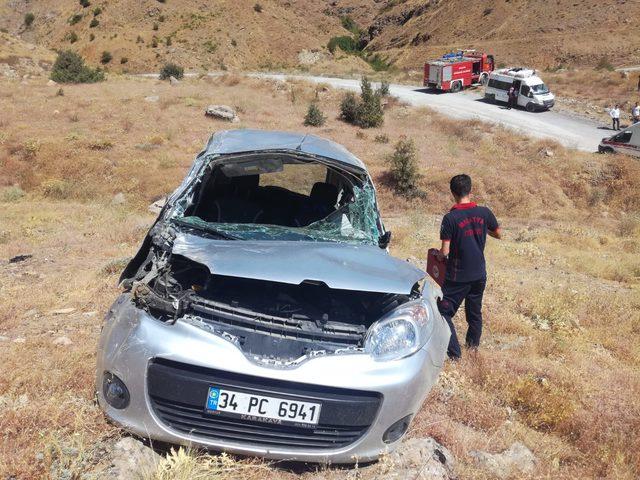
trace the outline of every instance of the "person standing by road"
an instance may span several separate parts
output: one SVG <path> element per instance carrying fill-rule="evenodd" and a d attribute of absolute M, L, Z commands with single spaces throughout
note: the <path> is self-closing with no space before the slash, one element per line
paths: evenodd
<path fill-rule="evenodd" d="M 509 88 L 508 93 L 508 109 L 512 109 L 511 108 L 516 106 L 516 101 L 517 97 L 515 88 L 513 85 Z"/>
<path fill-rule="evenodd" d="M 619 106 L 617 103 L 610 111 L 609 113 L 612 119 L 612 129 L 615 130 L 620 130 L 620 111 Z"/>
<path fill-rule="evenodd" d="M 633 107 L 631 112 L 632 116 L 632 123 L 634 124 L 640 122 L 640 103 L 636 102 L 634 107 Z"/>
<path fill-rule="evenodd" d="M 461 351 L 455 328 L 452 319 L 463 301 L 465 302 L 465 312 L 468 329 L 466 335 L 466 345 L 471 348 L 479 347 L 482 330 L 482 302 L 486 281 L 486 269 L 484 251 L 487 234 L 497 239 L 501 239 L 501 231 L 496 218 L 489 208 L 478 205 L 470 200 L 472 182 L 468 175 L 462 174 L 453 177 L 450 181 L 450 189 L 456 203 L 444 217 L 441 224 L 440 237 L 442 243 L 440 253 L 442 259 L 447 258 L 447 265 L 444 284 L 442 288 L 443 298 L 438 304 L 439 311 L 450 327 L 451 335 L 447 353 L 450 359 L 456 360 L 461 357 Z"/>

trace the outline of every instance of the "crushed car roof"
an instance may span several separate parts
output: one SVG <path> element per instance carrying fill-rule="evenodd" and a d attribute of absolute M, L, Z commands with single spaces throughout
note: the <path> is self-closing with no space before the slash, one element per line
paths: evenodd
<path fill-rule="evenodd" d="M 365 170 L 367 170 L 363 162 L 352 154 L 342 146 L 334 142 L 314 135 L 288 132 L 247 129 L 219 131 L 212 135 L 204 151 L 204 155 L 219 155 L 249 152 L 275 150 L 291 150 L 311 155 L 315 155 L 327 158 Z"/>

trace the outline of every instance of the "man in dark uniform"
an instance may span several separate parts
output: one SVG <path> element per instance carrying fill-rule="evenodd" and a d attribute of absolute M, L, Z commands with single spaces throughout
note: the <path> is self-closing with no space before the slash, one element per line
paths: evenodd
<path fill-rule="evenodd" d="M 461 356 L 461 350 L 452 320 L 464 299 L 465 311 L 468 328 L 466 335 L 466 345 L 472 349 L 479 346 L 482 329 L 482 300 L 486 282 L 486 273 L 484 251 L 487 234 L 497 239 L 501 238 L 500 227 L 494 215 L 489 208 L 477 205 L 470 200 L 471 179 L 467 174 L 453 176 L 450 182 L 450 189 L 456 203 L 444 217 L 441 224 L 440 238 L 442 242 L 441 254 L 448 259 L 443 290 L 443 298 L 439 303 L 439 310 L 448 323 L 451 330 L 451 336 L 447 353 L 451 359 L 458 360 Z"/>

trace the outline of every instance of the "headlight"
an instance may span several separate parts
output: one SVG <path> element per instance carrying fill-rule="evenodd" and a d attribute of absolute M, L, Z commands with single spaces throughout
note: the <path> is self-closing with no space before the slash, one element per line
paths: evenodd
<path fill-rule="evenodd" d="M 433 330 L 434 315 L 431 306 L 423 300 L 417 300 L 406 303 L 394 310 L 380 320 L 371 325 L 365 339 L 365 352 L 369 353 L 375 360 L 385 361 L 403 358 L 414 353 L 424 346 L 430 337 Z"/>

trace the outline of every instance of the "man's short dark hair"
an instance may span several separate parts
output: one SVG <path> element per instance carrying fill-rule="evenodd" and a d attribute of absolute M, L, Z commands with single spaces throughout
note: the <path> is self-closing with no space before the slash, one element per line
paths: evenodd
<path fill-rule="evenodd" d="M 470 176 L 465 174 L 461 174 L 455 176 L 451 178 L 450 183 L 450 189 L 453 195 L 460 198 L 468 195 L 471 191 L 472 184 Z"/>

